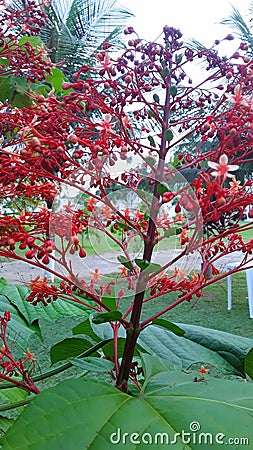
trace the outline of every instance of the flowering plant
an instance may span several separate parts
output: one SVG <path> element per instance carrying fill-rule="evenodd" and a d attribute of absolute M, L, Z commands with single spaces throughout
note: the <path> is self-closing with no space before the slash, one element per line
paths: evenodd
<path fill-rule="evenodd" d="M 112 332 L 114 344 L 110 358 L 113 362 L 110 372 L 117 388 L 128 393 L 129 378 L 140 389 L 139 377 L 141 373 L 133 360 L 139 335 L 151 324 L 158 323 L 161 316 L 183 302 L 200 297 L 204 288 L 228 275 L 217 264 L 222 257 L 238 250 L 242 253 L 241 264 L 234 270 L 239 271 L 252 261 L 253 239 L 245 243 L 240 232 L 252 228 L 251 223 L 240 223 L 246 208 L 253 203 L 252 182 L 246 179 L 241 186 L 234 173 L 243 162 L 252 160 L 252 105 L 249 99 L 253 87 L 252 62 L 244 56 L 245 44 L 230 58 L 220 58 L 215 46 L 208 50 L 194 51 L 183 43 L 181 31 L 165 26 L 163 43 L 142 41 L 130 27 L 124 33 L 131 36 L 128 46 L 119 57 L 102 50 L 97 54 L 97 67 L 85 65 L 73 76 L 74 82 L 63 81 L 58 96 L 53 86 L 48 90 L 53 69 L 43 46 L 33 48 L 24 35 L 36 32 L 33 27 L 17 27 L 18 16 L 7 10 L 2 19 L 8 14 L 9 28 L 2 31 L 3 44 L 0 50 L 1 62 L 0 75 L 4 81 L 15 71 L 26 83 L 25 93 L 30 103 L 20 108 L 9 96 L 0 106 L 2 143 L 0 156 L 2 197 L 36 197 L 45 203 L 36 215 L 24 210 L 17 216 L 0 215 L 0 256 L 23 261 L 46 271 L 48 275 L 31 279 L 27 301 L 34 305 L 41 303 L 45 306 L 59 297 L 90 308 L 92 324 L 108 324 Z M 119 276 L 108 276 L 98 267 L 91 267 L 81 236 L 99 230 L 108 241 L 118 249 Z M 149 301 L 162 295 L 176 293 L 177 298 L 155 314 L 145 319 L 141 318 L 142 310 Z M 188 66 L 196 59 L 201 58 L 206 67 L 206 76 L 196 86 L 187 74 Z M 172 236 L 179 245 L 169 259 L 161 264 L 155 261 L 159 246 L 169 241 Z M 176 148 L 190 137 L 195 138 L 196 146 L 193 154 L 176 153 Z M 125 330 L 124 348 L 121 357 L 118 345 L 121 329 Z M 4 341 L 0 358 L 11 359 Z M 17 367 L 26 382 L 24 361 Z M 27 382 L 23 387 L 35 393 L 35 387 Z M 79 192 L 72 202 L 66 192 Z M 60 280 L 57 285 L 49 281 L 50 274 Z M 201 263 L 200 271 L 193 269 L 198 259 Z M 119 202 L 123 197 L 126 191 L 127 206 Z M 133 251 L 132 244 L 136 240 L 139 252 Z M 187 173 L 194 174 L 192 181 L 187 181 Z M 38 93 L 37 82 L 42 84 L 43 90 Z M 5 366 L 0 379 L 6 380 Z M 130 193 L 135 205 L 130 206 Z M 35 16 L 35 25 L 42 19 Z M 19 60 L 18 67 L 12 62 Z"/>

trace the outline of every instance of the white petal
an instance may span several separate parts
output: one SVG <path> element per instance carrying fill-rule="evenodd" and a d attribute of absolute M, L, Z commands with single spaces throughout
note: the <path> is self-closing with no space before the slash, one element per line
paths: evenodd
<path fill-rule="evenodd" d="M 220 166 L 221 165 L 227 165 L 228 161 L 228 158 L 226 154 L 222 154 L 219 159 Z"/>
<path fill-rule="evenodd" d="M 235 171 L 239 169 L 239 165 L 228 165 L 227 168 L 228 171 Z"/>
<path fill-rule="evenodd" d="M 219 164 L 216 163 L 212 161 L 208 161 L 208 165 L 210 168 L 217 169 L 219 168 Z"/>
<path fill-rule="evenodd" d="M 215 177 L 219 176 L 219 172 L 215 171 L 213 171 L 212 170 L 211 175 Z"/>

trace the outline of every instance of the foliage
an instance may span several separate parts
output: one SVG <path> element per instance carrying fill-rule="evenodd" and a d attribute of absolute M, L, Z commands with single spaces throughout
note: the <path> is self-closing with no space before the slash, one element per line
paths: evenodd
<path fill-rule="evenodd" d="M 47 21 L 41 29 L 39 34 L 45 46 L 47 47 L 50 59 L 59 66 L 65 74 L 71 78 L 72 74 L 80 68 L 82 64 L 89 62 L 91 65 L 96 57 L 96 53 L 104 46 L 112 46 L 116 48 L 122 48 L 123 43 L 120 37 L 126 21 L 132 15 L 127 9 L 122 7 L 118 4 L 118 0 L 62 0 L 61 2 L 55 1 L 47 2 L 42 2 L 43 11 L 47 14 Z M 22 11 L 30 2 L 18 0 L 12 0 L 10 3 L 13 9 Z"/>
<path fill-rule="evenodd" d="M 165 443 L 174 442 L 176 450 L 186 448 L 199 450 L 203 445 L 203 433 L 207 433 L 207 443 L 219 444 L 227 442 L 231 435 L 241 438 L 247 436 L 252 425 L 252 409 L 253 385 L 246 386 L 244 383 L 210 379 L 206 382 L 192 383 L 192 376 L 178 372 L 156 372 L 155 360 L 150 373 L 146 367 L 144 358 L 144 366 L 148 376 L 145 384 L 138 396 L 129 396 L 110 386 L 97 381 L 73 380 L 61 383 L 56 387 L 42 392 L 29 406 L 6 435 L 2 442 L 3 450 L 17 450 L 25 448 L 29 450 L 41 450 L 45 448 L 45 435 L 48 450 L 63 447 L 79 450 L 84 447 L 94 450 L 101 447 L 110 450 L 115 443 L 122 444 L 127 449 L 146 448 L 147 444 L 156 444 L 157 449 L 162 449 Z M 89 421 L 86 416 L 89 411 Z M 201 423 L 201 433 L 198 427 Z M 160 433 L 165 433 L 162 438 Z M 136 420 L 138 411 L 138 423 Z"/>
<path fill-rule="evenodd" d="M 180 30 L 164 26 L 164 44 L 142 41 L 130 26 L 124 32 L 131 37 L 121 55 L 110 55 L 104 47 L 97 54 L 97 65 L 82 64 L 69 81 L 51 61 L 37 36 L 46 19 L 40 7 L 31 2 L 21 11 L 4 7 L 0 12 L 1 20 L 0 76 L 6 93 L 0 106 L 1 126 L 0 180 L 2 196 L 36 199 L 43 204 L 36 215 L 25 208 L 16 215 L 0 216 L 0 256 L 26 262 L 57 277 L 57 283 L 50 282 L 47 275 L 30 280 L 28 288 L 3 286 L 1 303 L 6 305 L 0 316 L 2 346 L 0 351 L 1 389 L 10 389 L 11 385 L 37 395 L 2 439 L 2 449 L 67 447 L 72 449 L 110 447 L 109 434 L 128 423 L 130 432 L 135 429 L 160 432 L 161 422 L 169 434 L 189 425 L 195 419 L 207 432 L 218 433 L 221 422 L 226 437 L 232 424 L 234 433 L 243 438 L 252 427 L 252 411 L 249 402 L 252 396 L 252 383 L 244 383 L 245 373 L 252 374 L 251 340 L 235 342 L 233 337 L 204 330 L 173 324 L 160 317 L 180 304 L 201 297 L 204 288 L 252 264 L 253 240 L 244 241 L 241 232 L 252 229 L 252 224 L 240 222 L 246 207 L 253 204 L 252 181 L 239 184 L 234 175 L 241 164 L 252 159 L 252 63 L 241 44 L 236 57 L 220 57 L 215 48 L 194 50 L 184 44 Z M 38 378 L 34 377 L 35 355 L 28 349 L 17 358 L 7 329 L 12 326 L 12 315 L 25 328 L 39 333 L 38 319 L 46 314 L 52 319 L 64 307 L 72 313 L 90 317 L 73 330 L 73 336 L 51 347 L 52 364 L 66 360 L 67 367 L 76 366 L 82 370 L 110 374 L 115 386 L 87 380 L 69 380 L 41 393 L 35 382 L 66 368 L 66 364 Z M 90 230 L 98 230 L 118 246 L 119 275 L 107 276 L 92 266 L 89 277 L 83 277 L 82 269 L 87 259 L 80 237 Z M 180 249 L 162 266 L 155 261 L 155 253 L 159 243 L 172 237 L 180 242 Z M 242 261 L 235 269 L 225 274 L 216 265 L 220 258 L 241 251 Z M 189 65 L 201 58 L 206 69 L 203 80 L 196 85 L 187 74 Z M 162 295 L 168 295 L 168 304 L 144 319 L 142 313 L 148 303 Z M 179 150 L 184 142 L 197 138 L 195 152 L 186 153 Z M 131 205 L 123 206 L 120 198 L 124 188 L 132 194 Z M 176 448 L 184 448 L 183 430 Z M 202 268 L 196 273 L 193 269 L 198 257 Z M 198 449 L 200 444 L 192 441 L 189 448 Z M 131 252 L 133 239 L 139 250 Z M 84 428 L 87 413 L 92 419 Z M 218 373 L 208 375 L 214 365 Z M 169 349 L 169 361 L 164 352 Z M 126 162 L 132 156 L 131 166 Z"/>

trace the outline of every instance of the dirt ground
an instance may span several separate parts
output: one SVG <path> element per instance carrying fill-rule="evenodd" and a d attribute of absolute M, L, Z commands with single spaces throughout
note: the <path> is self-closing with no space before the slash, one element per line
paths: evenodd
<path fill-rule="evenodd" d="M 104 254 L 102 255 L 98 255 L 88 256 L 82 259 L 76 256 L 71 257 L 71 262 L 75 274 L 77 274 L 80 279 L 87 279 L 91 277 L 92 273 L 97 268 L 101 274 L 108 274 L 117 272 L 122 266 L 117 259 L 117 255 L 113 254 Z M 12 260 L 0 262 L 0 277 L 4 277 L 10 284 L 19 284 L 28 283 L 37 276 L 50 275 L 44 271 L 44 270 L 27 263 Z M 181 259 L 177 263 L 170 266 L 169 269 L 173 269 L 175 267 L 179 268 L 182 272 L 187 273 L 191 271 L 200 269 L 201 260 L 196 254 L 191 254 Z M 179 255 L 180 250 L 177 249 L 168 251 L 164 250 L 156 254 L 153 262 L 163 265 L 175 258 Z M 236 263 L 241 261 L 242 255 L 239 251 L 220 259 L 216 266 L 222 270 L 226 270 L 226 265 L 229 263 Z M 62 269 L 57 263 L 55 267 L 56 272 L 64 273 Z"/>

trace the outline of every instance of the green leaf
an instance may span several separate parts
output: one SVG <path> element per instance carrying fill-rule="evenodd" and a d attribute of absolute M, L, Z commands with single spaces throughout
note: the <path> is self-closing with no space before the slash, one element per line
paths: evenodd
<path fill-rule="evenodd" d="M 0 280 L 0 293 L 2 289 L 8 285 L 6 284 L 8 284 L 6 279 L 3 277 L 1 277 Z"/>
<path fill-rule="evenodd" d="M 136 264 L 141 270 L 145 270 L 150 264 L 150 262 L 142 259 L 137 258 L 134 260 Z"/>
<path fill-rule="evenodd" d="M 176 63 L 179 64 L 181 63 L 183 58 L 183 54 L 177 54 L 176 57 Z"/>
<path fill-rule="evenodd" d="M 176 168 L 180 167 L 180 164 L 178 159 L 178 155 L 175 155 L 173 161 L 170 162 L 171 165 Z"/>
<path fill-rule="evenodd" d="M 119 311 L 109 311 L 111 312 L 101 313 L 95 313 L 92 318 L 92 322 L 95 324 L 100 324 L 108 322 L 119 321 L 122 317 L 122 313 Z"/>
<path fill-rule="evenodd" d="M 8 77 L 4 77 L 1 79 L 0 77 L 0 101 L 3 102 L 7 101 L 10 102 L 13 96 L 14 90 L 11 80 L 11 78 L 9 75 Z"/>
<path fill-rule="evenodd" d="M 244 370 L 247 375 L 249 375 L 253 380 L 253 347 L 248 353 L 246 356 L 244 364 Z"/>
<path fill-rule="evenodd" d="M 159 184 L 157 188 L 159 195 L 161 196 L 166 192 L 168 192 L 169 188 L 165 185 L 163 184 Z"/>
<path fill-rule="evenodd" d="M 16 407 L 14 415 L 10 412 L 8 408 L 12 409 L 13 405 L 17 403 L 17 402 L 21 402 L 25 400 L 28 396 L 28 392 L 22 389 L 13 387 L 14 388 L 7 389 L 9 388 L 3 389 L 1 387 L 5 386 L 3 382 L 0 385 L 0 407 L 1 411 L 0 416 L 0 437 L 12 426 L 14 422 L 13 418 L 18 414 L 22 412 L 24 408 L 23 406 Z M 6 408 L 6 410 L 2 409 Z"/>
<path fill-rule="evenodd" d="M 145 160 L 146 164 L 150 166 L 151 167 L 153 167 L 156 163 L 156 162 L 155 158 L 149 156 L 145 158 Z"/>
<path fill-rule="evenodd" d="M 12 102 L 12 106 L 14 107 L 23 108 L 31 106 L 33 103 L 31 98 L 25 94 L 16 93 L 14 98 Z"/>
<path fill-rule="evenodd" d="M 177 368 L 177 369 L 181 369 L 181 367 L 177 366 L 174 365 L 170 360 L 163 358 L 164 359 L 156 357 L 158 356 L 151 355 L 146 352 L 144 355 L 144 353 L 140 354 L 145 378 L 144 386 L 145 386 L 152 376 L 162 372 L 173 371 Z"/>
<path fill-rule="evenodd" d="M 104 346 L 102 350 L 104 355 L 107 357 L 113 357 L 114 355 L 114 344 L 113 339 Z M 118 357 L 121 358 L 123 354 L 124 349 L 126 340 L 122 337 L 120 337 L 119 339 L 118 337 L 117 345 Z M 145 353 L 147 353 L 147 351 L 137 343 L 134 352 L 134 356 L 140 356 L 140 354 Z"/>
<path fill-rule="evenodd" d="M 29 395 L 28 392 L 22 389 L 14 387 L 14 388 L 1 389 L 1 384 L 0 386 L 0 404 L 1 406 L 6 405 L 20 401 L 25 400 L 28 396 Z"/>
<path fill-rule="evenodd" d="M 148 138 L 149 141 L 152 147 L 156 147 L 156 144 L 154 139 L 153 136 L 149 135 Z"/>
<path fill-rule="evenodd" d="M 166 67 L 163 68 L 161 73 L 164 78 L 167 78 L 169 74 L 169 69 Z"/>
<path fill-rule="evenodd" d="M 112 310 L 116 310 L 116 298 L 111 296 L 112 297 L 105 295 L 107 296 L 103 296 L 102 300 L 103 304 L 104 304 L 110 308 Z"/>
<path fill-rule="evenodd" d="M 154 101 L 159 104 L 160 103 L 160 99 L 158 95 L 158 94 L 155 93 L 153 96 Z"/>
<path fill-rule="evenodd" d="M 160 264 L 152 263 L 148 261 L 142 260 L 144 259 L 140 259 L 136 258 L 135 261 L 136 265 L 141 268 L 142 271 L 146 271 L 144 272 L 148 275 L 152 273 L 156 272 L 161 269 L 161 265 Z"/>
<path fill-rule="evenodd" d="M 121 222 L 116 222 L 118 226 L 119 229 L 124 229 L 131 230 L 134 228 L 132 227 L 127 224 L 125 224 Z"/>
<path fill-rule="evenodd" d="M 195 343 L 201 344 L 201 346 L 216 353 L 224 359 L 226 363 L 231 365 L 237 373 L 244 375 L 244 361 L 249 351 L 253 346 L 253 339 L 251 339 L 217 330 L 215 330 L 203 327 L 186 324 L 177 324 L 185 330 L 185 337 L 189 340 Z"/>
<path fill-rule="evenodd" d="M 185 331 L 181 328 L 175 324 L 165 319 L 163 319 L 157 318 L 152 321 L 153 324 L 167 329 L 173 333 L 178 336 L 183 336 L 185 335 Z"/>
<path fill-rule="evenodd" d="M 84 322 L 80 323 L 72 329 L 72 333 L 75 335 L 79 334 L 83 334 L 88 337 L 94 342 L 100 342 L 100 338 L 95 334 L 91 326 L 89 318 L 88 320 L 87 318 Z"/>
<path fill-rule="evenodd" d="M 170 228 L 164 232 L 164 237 L 168 238 L 172 236 L 180 234 L 182 232 L 182 228 L 177 228 L 174 227 Z"/>
<path fill-rule="evenodd" d="M 9 428 L 13 425 L 14 421 L 13 419 L 9 419 L 6 417 L 2 417 L 4 416 L 0 415 L 0 438 L 6 433 Z"/>
<path fill-rule="evenodd" d="M 61 361 L 74 357 L 80 356 L 80 355 L 93 346 L 91 342 L 83 338 L 72 337 L 74 338 L 67 338 L 60 342 L 52 346 L 50 350 L 50 357 L 52 364 Z M 94 356 L 98 354 L 94 353 Z"/>
<path fill-rule="evenodd" d="M 108 322 L 104 323 L 97 324 L 93 323 L 92 318 L 92 316 L 91 315 L 90 320 L 92 329 L 96 335 L 100 338 L 100 340 L 114 339 L 114 336 L 113 331 L 111 326 Z M 124 337 L 126 337 L 125 329 L 122 327 L 120 327 L 118 331 L 118 337 L 126 338 Z"/>
<path fill-rule="evenodd" d="M 253 339 L 244 338 L 227 333 L 207 328 L 184 324 L 176 324 L 185 331 L 184 337 L 177 336 L 168 330 L 162 328 L 155 325 L 151 325 L 142 331 L 139 337 L 138 342 L 143 348 L 151 354 L 156 355 L 160 358 L 164 358 L 170 360 L 173 364 L 181 366 L 186 369 L 197 362 L 213 366 L 218 369 L 221 373 L 239 375 L 244 376 L 244 360 L 253 343 Z"/>
<path fill-rule="evenodd" d="M 43 46 L 42 40 L 37 36 L 22 36 L 19 41 L 19 45 L 23 46 L 24 44 L 29 43 L 34 47 L 41 47 L 42 44 Z"/>
<path fill-rule="evenodd" d="M 175 86 L 171 86 L 170 91 L 171 96 L 174 98 L 176 96 L 177 92 L 177 87 Z"/>
<path fill-rule="evenodd" d="M 156 272 L 160 270 L 162 266 L 160 264 L 154 263 L 150 263 L 148 267 L 145 269 L 145 273 L 149 275 L 150 274 Z"/>
<path fill-rule="evenodd" d="M 13 75 L 10 78 L 13 88 L 22 96 L 24 96 L 31 100 L 26 94 L 24 91 L 27 91 L 29 87 L 29 85 L 24 78 Z"/>
<path fill-rule="evenodd" d="M 0 65 L 5 65 L 3 66 L 8 67 L 9 65 L 9 60 L 7 58 L 3 57 L 1 57 L 0 60 Z"/>
<path fill-rule="evenodd" d="M 148 109 L 148 113 L 151 117 L 156 118 L 156 116 L 154 112 L 155 111 L 149 110 Z"/>
<path fill-rule="evenodd" d="M 167 131 L 166 129 L 164 136 L 166 141 L 170 141 L 168 142 L 172 141 L 173 137 L 173 133 L 169 128 Z"/>
<path fill-rule="evenodd" d="M 117 257 L 118 261 L 123 265 L 130 270 L 134 269 L 133 268 L 131 261 L 129 260 L 125 257 L 121 255 Z"/>
<path fill-rule="evenodd" d="M 11 314 L 11 319 L 8 325 L 8 338 L 10 342 L 15 342 L 15 346 L 22 354 L 26 349 L 28 345 L 29 338 L 34 334 L 34 330 L 31 330 L 27 323 L 18 313 L 15 307 L 12 306 L 8 301 L 4 295 L 0 295 L 0 316 L 5 311 L 9 310 Z"/>
<path fill-rule="evenodd" d="M 69 300 L 58 298 L 57 301 L 53 302 L 46 306 L 39 304 L 35 306 L 25 300 L 30 291 L 25 285 L 16 285 L 18 286 L 7 284 L 9 285 L 0 286 L 0 293 L 6 297 L 6 303 L 14 306 L 21 317 L 30 325 L 39 319 L 44 319 L 54 321 L 60 318 L 77 316 L 82 317 L 89 314 L 89 308 L 77 303 L 74 304 Z"/>
<path fill-rule="evenodd" d="M 229 436 L 249 437 L 253 426 L 253 384 L 233 381 L 211 379 L 204 383 L 194 383 L 191 375 L 179 372 L 165 371 L 154 375 L 150 374 L 150 378 L 144 390 L 136 397 L 122 393 L 114 387 L 101 381 L 78 379 L 70 379 L 43 391 L 33 399 L 1 441 L 2 450 L 54 450 L 58 449 L 89 450 L 112 450 L 117 444 L 119 448 L 133 450 L 137 448 L 143 450 L 147 448 L 147 444 L 152 448 L 163 449 L 175 439 L 174 450 L 192 449 L 199 450 L 203 449 L 203 436 L 194 431 L 195 439 L 194 443 L 190 424 L 195 423 L 198 429 L 212 437 L 214 449 L 217 435 L 226 444 Z M 181 431 L 189 432 L 192 439 L 186 444 Z M 127 433 L 123 442 L 123 433 Z M 162 437 L 168 441 L 161 441 Z"/>
<path fill-rule="evenodd" d="M 111 361 L 105 359 L 99 358 L 86 358 L 81 360 L 76 358 L 71 358 L 70 360 L 71 364 L 82 369 L 82 370 L 95 372 L 100 373 L 110 372 L 114 367 L 114 363 Z"/>
<path fill-rule="evenodd" d="M 62 91 L 62 83 L 67 80 L 67 79 L 63 73 L 62 74 L 61 70 L 56 67 L 53 67 L 52 70 L 52 75 L 47 75 L 46 80 L 47 82 L 51 83 L 52 87 L 55 89 L 55 93 L 61 93 Z"/>

